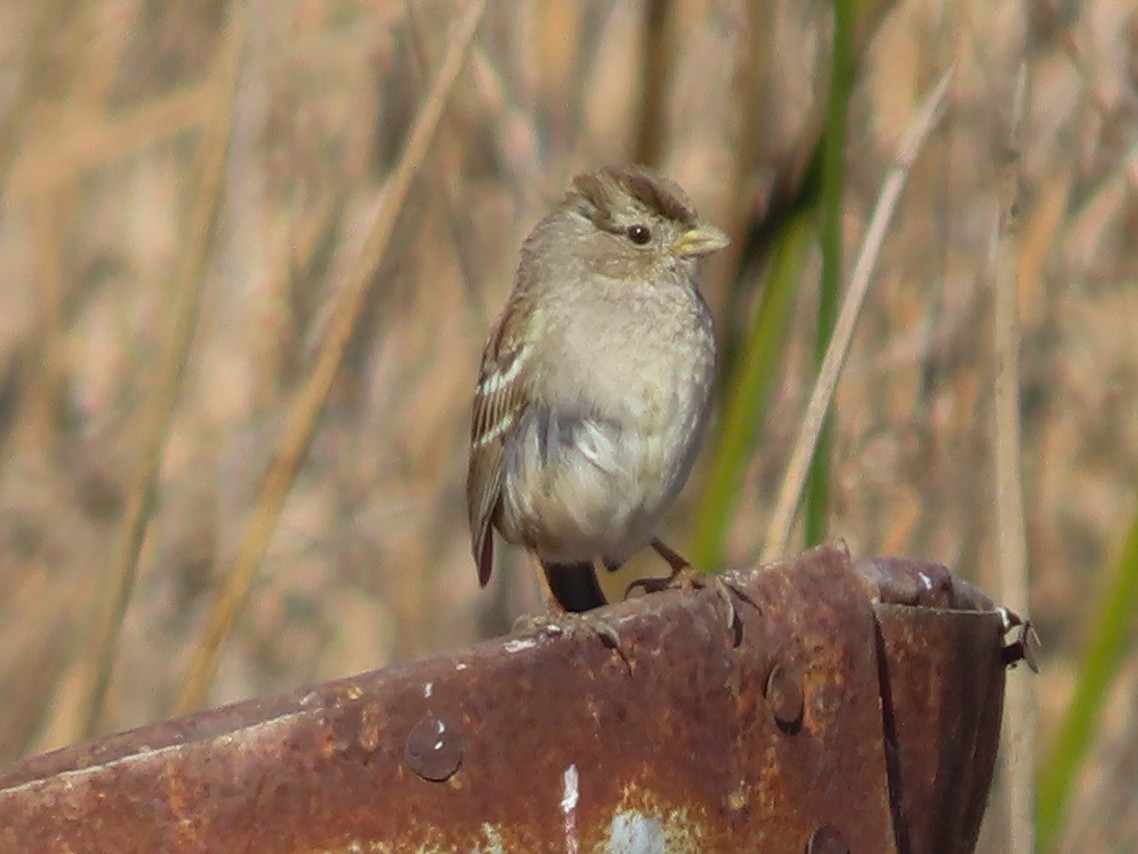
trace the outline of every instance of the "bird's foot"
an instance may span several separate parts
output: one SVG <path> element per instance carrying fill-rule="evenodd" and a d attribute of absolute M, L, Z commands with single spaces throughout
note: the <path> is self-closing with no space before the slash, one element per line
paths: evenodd
<path fill-rule="evenodd" d="M 622 648 L 620 636 L 614 627 L 602 617 L 587 613 L 564 611 L 555 611 L 548 614 L 523 616 L 516 621 L 514 627 L 515 632 L 524 631 L 531 631 L 550 639 L 557 638 L 569 639 L 582 633 L 597 637 L 605 647 L 616 652 L 627 667 L 632 668 Z"/>
<path fill-rule="evenodd" d="M 689 593 L 710 587 L 725 605 L 727 627 L 732 633 L 736 647 L 741 642 L 742 624 L 735 603 L 736 599 L 758 609 L 758 605 L 741 589 L 717 575 L 708 575 L 695 572 L 686 560 L 659 540 L 655 538 L 650 545 L 671 565 L 672 571 L 668 576 L 637 579 L 629 584 L 625 592 L 625 599 L 635 590 L 639 589 L 646 593 L 674 590 Z"/>

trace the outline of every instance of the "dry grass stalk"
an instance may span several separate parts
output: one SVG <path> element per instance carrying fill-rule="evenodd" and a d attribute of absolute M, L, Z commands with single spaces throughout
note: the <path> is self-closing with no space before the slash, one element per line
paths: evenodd
<path fill-rule="evenodd" d="M 224 186 L 225 163 L 244 38 L 245 16 L 236 11 L 230 19 L 227 35 L 214 77 L 214 103 L 211 117 L 200 140 L 193 173 L 194 187 L 186 239 L 182 241 L 170 288 L 172 294 L 163 356 L 153 379 L 149 396 L 141 411 L 142 426 L 137 468 L 128 490 L 117 541 L 104 586 L 106 597 L 99 608 L 92 642 L 88 646 L 82 671 L 81 714 L 74 740 L 93 737 L 98 730 L 111 677 L 118 640 L 138 574 L 138 566 L 164 450 L 184 370 L 197 324 L 202 277 Z"/>
<path fill-rule="evenodd" d="M 1018 612 L 1028 614 L 1029 595 L 1021 449 L 1019 362 L 1019 223 L 1018 216 L 1020 139 L 1027 98 L 1027 67 L 1023 64 L 1016 79 L 996 248 L 994 323 L 995 374 L 994 379 L 994 456 L 996 499 L 997 554 L 1000 584 L 999 602 Z M 1008 749 L 1006 784 L 1009 804 L 1008 853 L 1029 854 L 1035 849 L 1033 813 L 1034 789 L 1035 698 L 1032 680 L 1021 675 L 1009 679 L 1004 712 L 1004 742 Z"/>
<path fill-rule="evenodd" d="M 34 32 L 31 36 L 31 48 L 28 53 L 16 87 L 16 99 L 7 109 L 0 127 L 0 198 L 5 194 L 9 176 L 22 134 L 23 127 L 35 103 L 36 93 L 36 81 L 48 56 L 52 41 L 64 20 L 68 5 L 67 0 L 47 0 L 42 6 L 41 13 Z"/>
<path fill-rule="evenodd" d="M 485 0 L 469 0 L 451 34 L 445 56 L 420 109 L 384 193 L 377 215 L 331 320 L 327 336 L 314 367 L 302 385 L 287 414 L 282 439 L 256 499 L 236 553 L 191 664 L 191 670 L 174 711 L 184 713 L 200 707 L 216 671 L 221 647 L 240 609 L 275 526 L 286 497 L 355 328 L 376 269 L 388 245 L 410 185 L 422 166 L 441 120 L 446 101 L 458 77 L 486 5 Z"/>
<path fill-rule="evenodd" d="M 881 190 L 836 323 L 833 336 L 814 386 L 767 531 L 759 562 L 771 562 L 785 552 L 815 449 L 852 339 L 858 316 L 864 303 L 889 222 L 912 165 L 929 133 L 939 119 L 953 73 L 950 67 L 923 103 L 906 131 L 898 150 L 894 164 Z"/>

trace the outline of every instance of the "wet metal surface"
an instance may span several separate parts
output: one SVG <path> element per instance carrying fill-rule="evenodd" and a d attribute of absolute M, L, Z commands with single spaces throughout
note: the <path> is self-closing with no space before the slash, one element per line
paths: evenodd
<path fill-rule="evenodd" d="M 659 593 L 593 613 L 619 641 L 619 651 L 586 625 L 564 633 L 535 631 L 275 698 L 248 701 L 27 760 L 0 773 L 0 851 L 151 852 L 262 851 L 863 852 L 971 850 L 992 773 L 1004 683 L 1003 620 L 990 602 L 931 563 L 882 558 L 852 563 L 843 551 L 820 548 L 787 562 L 732 574 L 732 582 L 756 605 L 737 604 L 743 634 L 737 647 L 723 617 L 724 601 L 712 591 Z"/>

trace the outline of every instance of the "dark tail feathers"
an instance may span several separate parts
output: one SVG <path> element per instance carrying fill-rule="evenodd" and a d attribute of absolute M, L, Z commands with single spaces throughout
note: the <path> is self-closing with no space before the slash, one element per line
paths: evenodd
<path fill-rule="evenodd" d="M 542 560 L 542 566 L 551 592 L 556 601 L 568 612 L 582 612 L 606 605 L 607 601 L 598 582 L 592 562 L 568 563 L 548 563 Z"/>

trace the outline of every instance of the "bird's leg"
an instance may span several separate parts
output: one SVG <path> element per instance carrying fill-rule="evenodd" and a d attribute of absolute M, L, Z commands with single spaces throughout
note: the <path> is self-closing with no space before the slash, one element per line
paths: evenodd
<path fill-rule="evenodd" d="M 723 580 L 720 576 L 696 573 L 687 560 L 655 536 L 649 545 L 670 565 L 672 572 L 667 576 L 638 579 L 630 583 L 626 589 L 625 598 L 634 590 L 639 588 L 649 593 L 670 589 L 678 589 L 686 593 L 711 587 L 724 602 L 727 613 L 727 625 L 739 640 L 742 625 L 735 607 L 734 601 L 735 597 L 758 609 L 755 602 L 745 593 L 737 587 Z"/>
<path fill-rule="evenodd" d="M 522 615 L 516 620 L 513 627 L 515 632 L 530 629 L 544 630 L 562 617 L 570 613 L 558 600 L 552 589 L 549 579 L 541 560 L 534 552 L 527 550 L 527 556 L 531 569 L 535 572 L 542 595 L 546 603 L 546 614 Z"/>
<path fill-rule="evenodd" d="M 657 592 L 668 589 L 679 589 L 687 591 L 702 588 L 705 584 L 704 580 L 692 570 L 690 563 L 682 556 L 665 544 L 657 537 L 653 537 L 650 545 L 670 566 L 671 572 L 668 576 L 642 578 L 631 582 L 626 590 L 625 598 L 634 590 L 638 588 L 647 593 Z"/>
<path fill-rule="evenodd" d="M 541 586 L 545 594 L 547 605 L 547 614 L 522 616 L 515 622 L 514 631 L 534 630 L 550 637 L 571 637 L 579 631 L 584 630 L 598 637 L 605 646 L 616 651 L 628 667 L 629 663 L 621 646 L 620 638 L 616 630 L 601 617 L 591 615 L 587 612 L 579 612 L 567 610 L 554 593 L 545 569 L 537 555 L 531 554 L 532 562 L 537 571 Z"/>
<path fill-rule="evenodd" d="M 673 572 L 673 577 L 691 571 L 691 566 L 689 561 L 661 541 L 658 537 L 654 537 L 651 542 L 651 546 L 669 565 Z"/>

